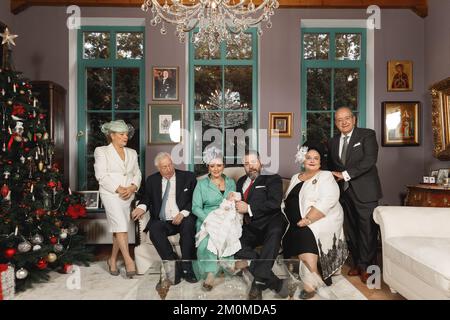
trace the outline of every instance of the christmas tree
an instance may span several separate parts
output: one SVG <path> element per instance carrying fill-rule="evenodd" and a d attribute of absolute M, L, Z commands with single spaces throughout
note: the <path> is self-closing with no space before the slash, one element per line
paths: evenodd
<path fill-rule="evenodd" d="M 63 186 L 58 164 L 54 160 L 54 147 L 47 130 L 47 115 L 44 108 L 37 99 L 30 84 L 20 73 L 15 71 L 11 62 L 11 44 L 15 45 L 14 36 L 6 29 L 1 35 L 3 39 L 2 44 L 2 65 L 0 69 L 0 264 L 12 264 L 15 269 L 16 291 L 24 290 L 36 282 L 48 281 L 49 277 L 48 273 L 53 270 L 69 272 L 73 263 L 88 265 L 93 256 L 85 246 L 83 236 L 79 231 L 75 220 L 86 215 L 85 205 L 79 195 L 71 192 L 69 188 Z"/>

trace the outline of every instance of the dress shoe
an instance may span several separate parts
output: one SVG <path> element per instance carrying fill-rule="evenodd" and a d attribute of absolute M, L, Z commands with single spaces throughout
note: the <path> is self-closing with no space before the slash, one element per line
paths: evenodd
<path fill-rule="evenodd" d="M 213 289 L 213 285 L 209 284 L 205 282 L 202 284 L 202 288 L 203 290 L 208 292 L 212 290 Z"/>
<path fill-rule="evenodd" d="M 113 276 L 119 276 L 120 273 L 119 270 L 117 270 L 113 271 L 111 268 L 111 266 L 108 258 L 106 261 L 108 267 L 109 273 Z"/>
<path fill-rule="evenodd" d="M 352 267 L 348 272 L 348 276 L 359 276 L 361 273 L 359 268 L 357 267 Z"/>
<path fill-rule="evenodd" d="M 262 289 L 254 280 L 248 295 L 248 300 L 262 300 Z"/>
<path fill-rule="evenodd" d="M 302 289 L 299 295 L 299 298 L 303 300 L 307 300 L 313 298 L 315 295 L 315 291 L 310 292 L 303 290 Z"/>
<path fill-rule="evenodd" d="M 131 279 L 137 274 L 136 271 L 137 270 L 128 271 L 126 268 L 126 277 L 130 279 Z"/>
<path fill-rule="evenodd" d="M 194 283 L 198 282 L 198 281 L 193 271 L 189 271 L 183 270 L 182 277 L 185 280 L 190 283 Z"/>
<path fill-rule="evenodd" d="M 368 279 L 371 275 L 371 274 L 366 272 L 362 272 L 360 276 L 361 281 L 365 284 L 366 284 Z"/>

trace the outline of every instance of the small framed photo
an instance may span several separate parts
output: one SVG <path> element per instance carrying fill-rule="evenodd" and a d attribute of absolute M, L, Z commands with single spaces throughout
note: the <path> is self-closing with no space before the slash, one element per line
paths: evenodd
<path fill-rule="evenodd" d="M 293 113 L 287 113 L 285 112 L 281 113 L 269 112 L 269 124 L 270 136 L 275 137 L 292 137 L 292 123 Z"/>
<path fill-rule="evenodd" d="M 153 67 L 153 95 L 152 99 L 155 101 L 178 101 L 179 81 L 179 67 Z"/>
<path fill-rule="evenodd" d="M 176 144 L 180 143 L 182 139 L 183 119 L 183 104 L 150 104 L 148 113 L 149 117 L 148 121 L 149 127 L 148 131 L 149 133 L 149 144 Z"/>
<path fill-rule="evenodd" d="M 426 176 L 423 176 L 423 183 L 428 184 L 430 183 L 430 177 Z"/>
<path fill-rule="evenodd" d="M 393 60 L 388 62 L 388 71 L 387 69 L 388 77 L 388 91 L 413 91 L 413 62 L 408 60 Z"/>
<path fill-rule="evenodd" d="M 431 184 L 435 184 L 436 182 L 436 178 L 432 176 L 430 176 L 429 179 L 429 183 Z"/>
<path fill-rule="evenodd" d="M 99 199 L 100 201 L 99 195 L 99 191 L 80 191 L 86 204 L 86 209 L 99 209 Z"/>
<path fill-rule="evenodd" d="M 382 145 L 387 147 L 392 146 L 396 147 L 401 146 L 420 146 L 420 139 L 421 113 L 420 102 L 400 102 L 383 102 L 382 109 Z"/>
<path fill-rule="evenodd" d="M 432 177 L 437 178 L 438 176 L 439 170 L 431 170 L 430 175 Z"/>
<path fill-rule="evenodd" d="M 439 169 L 438 174 L 438 176 L 436 180 L 437 182 L 437 184 L 444 184 L 444 183 L 446 180 L 445 179 L 449 178 L 449 173 L 450 169 Z"/>

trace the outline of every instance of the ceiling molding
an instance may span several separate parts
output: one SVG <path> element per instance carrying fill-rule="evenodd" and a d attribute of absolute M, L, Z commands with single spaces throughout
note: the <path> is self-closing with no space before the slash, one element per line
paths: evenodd
<path fill-rule="evenodd" d="M 428 13 L 428 0 L 279 0 L 281 8 L 324 8 L 353 9 L 365 9 L 371 5 L 377 5 L 381 8 L 386 9 L 411 9 L 421 17 L 426 17 Z M 81 7 L 85 6 L 94 7 L 133 7 L 140 8 L 144 0 L 61 0 L 11 0 L 11 12 L 17 14 L 32 6 L 62 6 L 77 5 Z M 254 0 L 254 4 L 258 4 L 262 0 Z"/>

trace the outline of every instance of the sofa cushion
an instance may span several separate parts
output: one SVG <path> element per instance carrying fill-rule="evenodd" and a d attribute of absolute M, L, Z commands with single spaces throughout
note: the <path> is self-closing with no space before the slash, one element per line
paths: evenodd
<path fill-rule="evenodd" d="M 395 263 L 401 266 L 411 273 L 430 285 L 439 288 L 444 291 L 447 296 L 450 297 L 450 238 L 416 237 L 393 237 L 386 240 L 384 244 L 385 255 Z"/>

